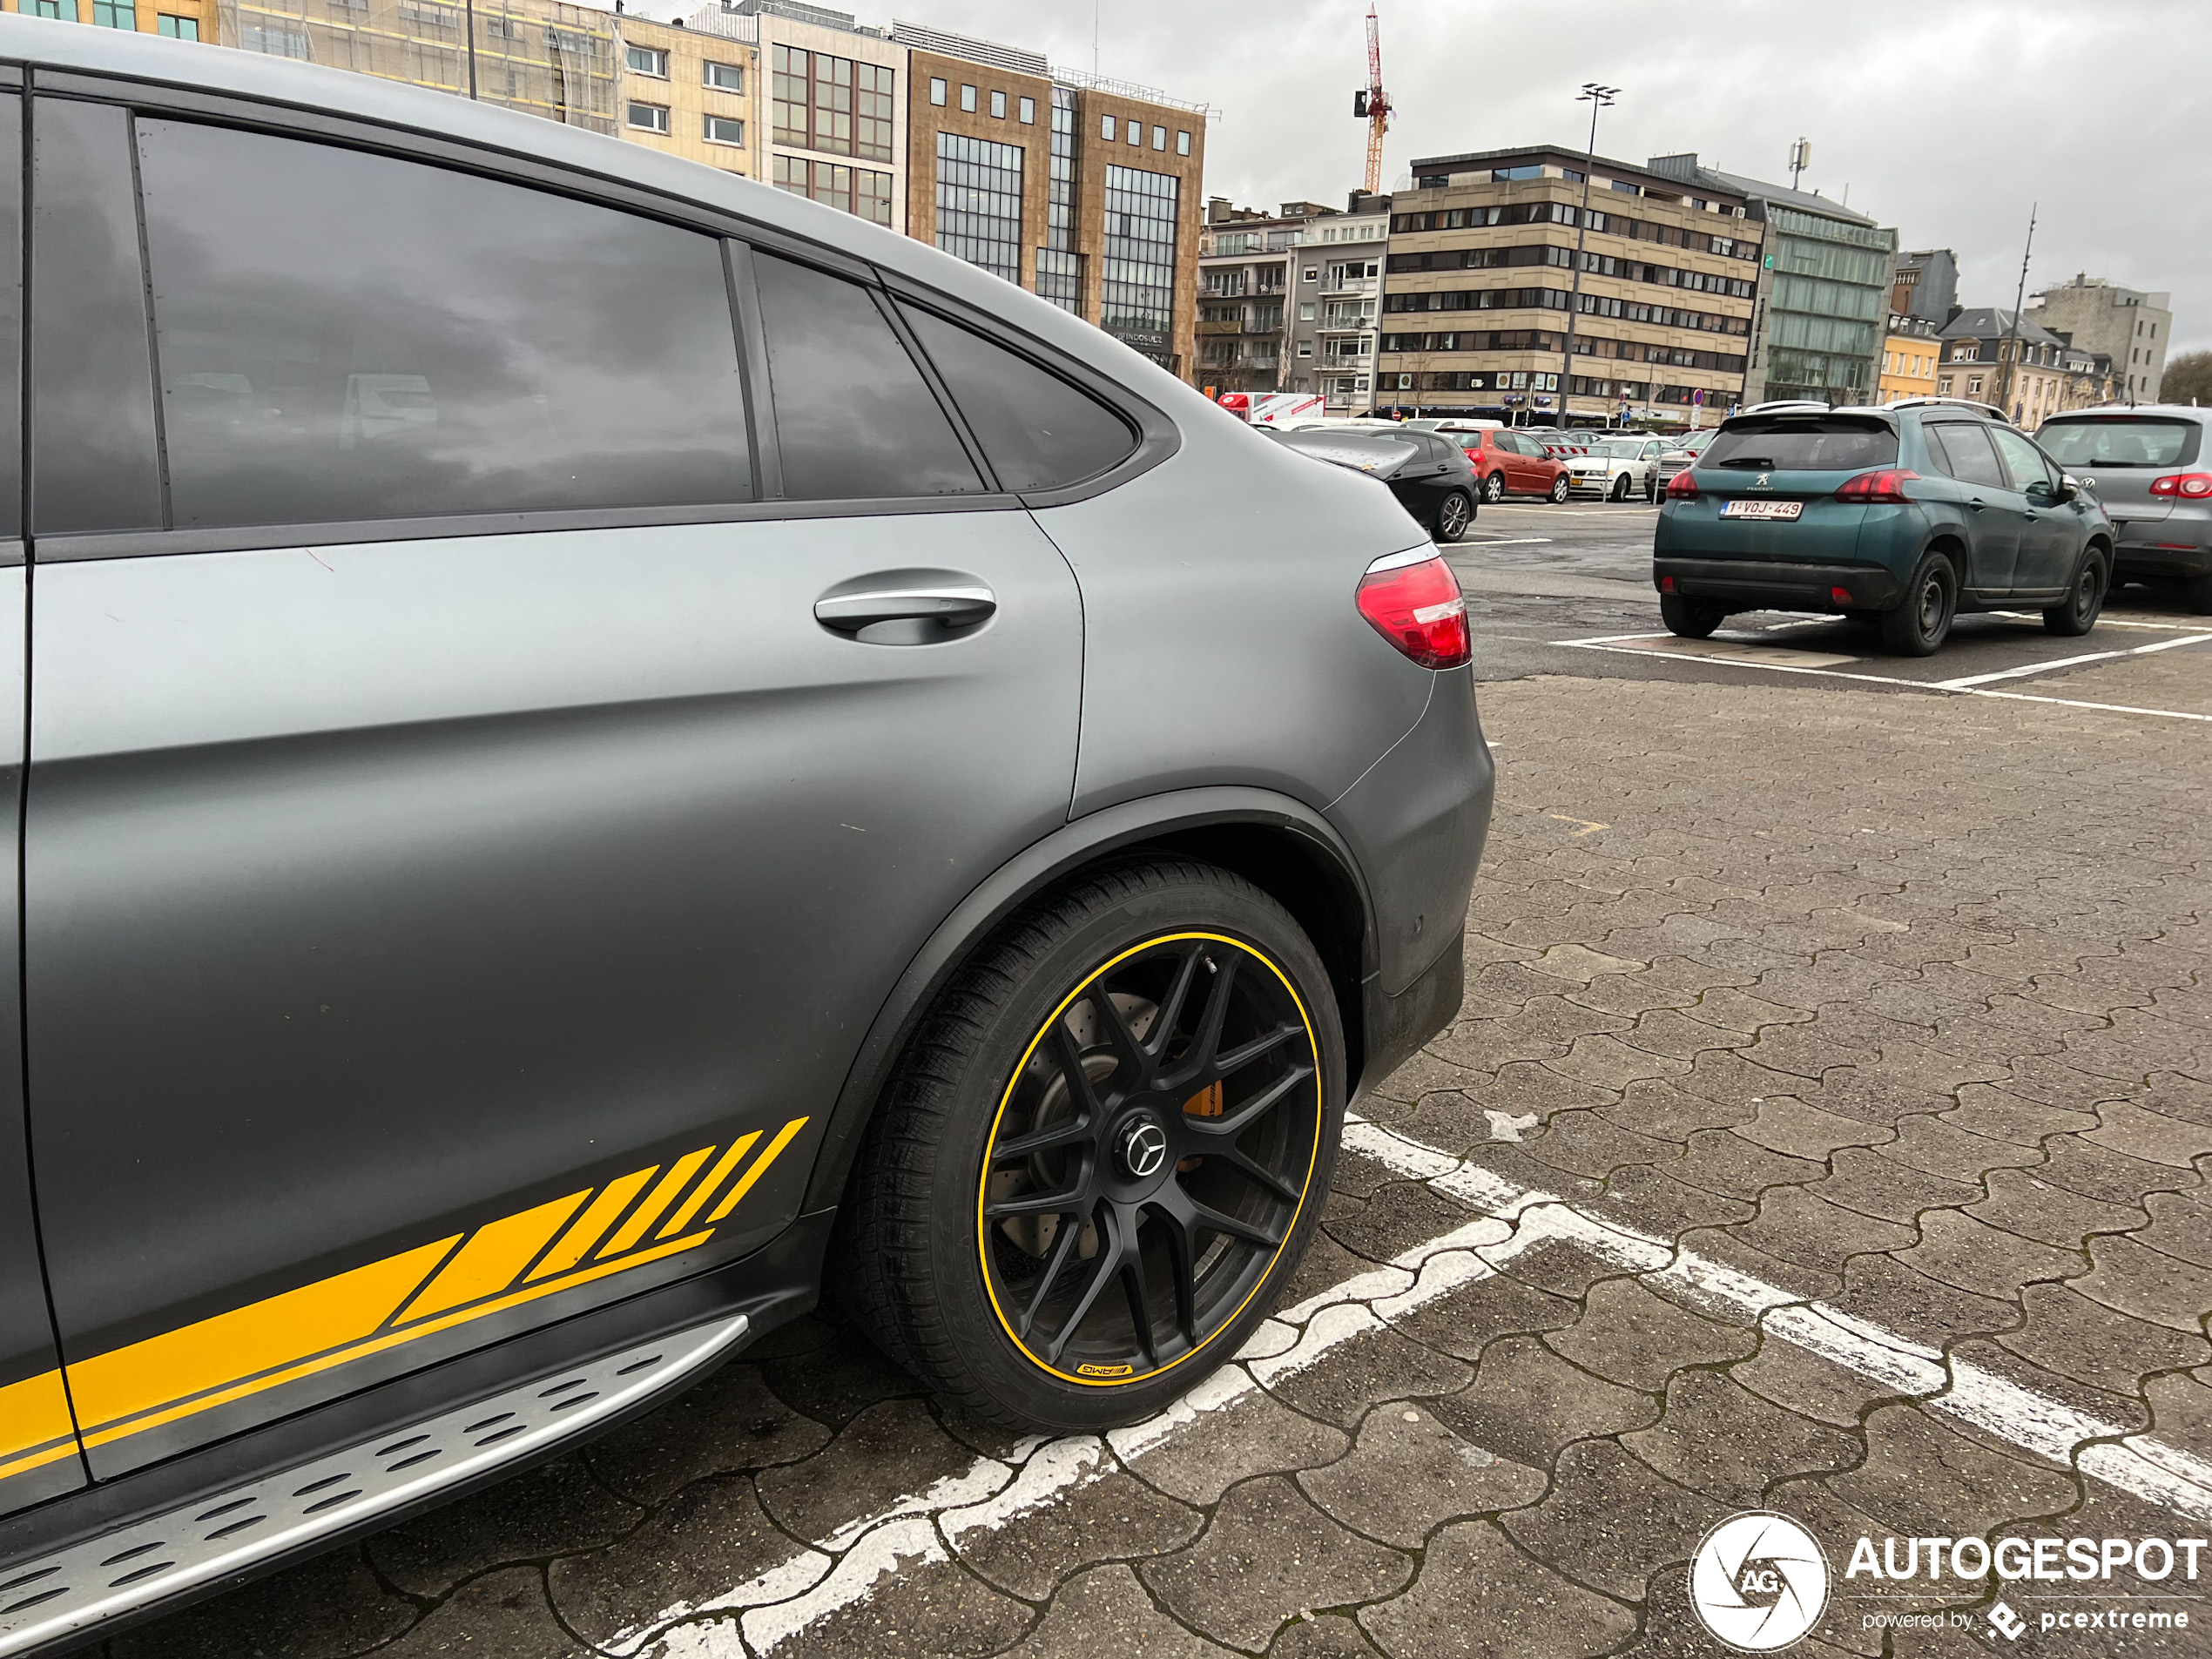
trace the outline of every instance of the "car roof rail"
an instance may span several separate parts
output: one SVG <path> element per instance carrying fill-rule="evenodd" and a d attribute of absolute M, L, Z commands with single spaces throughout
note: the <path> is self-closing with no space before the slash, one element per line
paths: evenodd
<path fill-rule="evenodd" d="M 2013 422 L 2000 408 L 1973 400 L 1952 396 L 1932 395 L 1916 395 L 1893 400 L 1881 407 L 1886 410 L 1927 407 L 1952 407 L 1972 410 L 2009 427 Z"/>
<path fill-rule="evenodd" d="M 1777 400 L 1756 404 L 1739 411 L 1739 415 L 1751 415 L 1790 412 L 1807 412 L 1829 413 L 1831 406 L 1814 400 Z"/>

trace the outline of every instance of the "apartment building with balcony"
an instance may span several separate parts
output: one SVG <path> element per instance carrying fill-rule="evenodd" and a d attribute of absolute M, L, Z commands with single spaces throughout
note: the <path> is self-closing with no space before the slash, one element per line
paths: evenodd
<path fill-rule="evenodd" d="M 1296 255 L 1311 204 L 1288 203 L 1276 214 L 1233 206 L 1223 198 L 1208 201 L 1198 258 L 1196 382 L 1215 392 L 1263 392 L 1292 388 L 1285 377 L 1287 319 Z"/>
<path fill-rule="evenodd" d="M 1603 422 L 1629 414 L 1685 420 L 1699 409 L 1710 421 L 1742 400 L 1766 231 L 1740 192 L 1684 183 L 1652 169 L 1549 145 L 1416 159 L 1413 189 L 1393 195 L 1380 316 L 1378 406 L 1532 420 Z M 1565 362 L 1580 245 L 1581 279 L 1571 374 Z M 1585 172 L 1590 204 L 1583 219 Z"/>
<path fill-rule="evenodd" d="M 1321 392 L 1330 413 L 1362 413 L 1373 407 L 1391 198 L 1354 192 L 1343 212 L 1332 211 L 1310 222 L 1298 249 L 1295 297 L 1289 321 L 1285 389 Z"/>

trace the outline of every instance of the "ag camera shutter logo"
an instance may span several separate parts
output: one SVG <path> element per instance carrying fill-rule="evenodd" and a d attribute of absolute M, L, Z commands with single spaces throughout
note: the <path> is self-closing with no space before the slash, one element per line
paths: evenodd
<path fill-rule="evenodd" d="M 1780 1651 L 1801 1640 L 1819 1619 L 1828 1598 L 1830 1572 L 1824 1551 L 1808 1531 L 1790 1517 L 1770 1512 L 1746 1512 L 1723 1521 L 1703 1537 L 1692 1560 L 1689 1587 L 1690 1602 L 1704 1629 L 1724 1644 L 1744 1652 Z"/>

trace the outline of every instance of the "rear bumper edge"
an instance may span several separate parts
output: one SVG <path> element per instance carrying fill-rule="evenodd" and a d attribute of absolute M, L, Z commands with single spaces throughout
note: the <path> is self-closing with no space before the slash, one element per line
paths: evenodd
<path fill-rule="evenodd" d="M 1888 570 L 1871 564 L 1811 564 L 1655 556 L 1653 570 L 1655 587 L 1671 577 L 1676 594 L 1719 600 L 1737 610 L 1770 609 L 1838 612 L 1846 609 L 1878 610 L 1892 608 L 1901 597 L 1903 585 Z M 1849 607 L 1832 597 L 1838 587 L 1851 595 Z"/>

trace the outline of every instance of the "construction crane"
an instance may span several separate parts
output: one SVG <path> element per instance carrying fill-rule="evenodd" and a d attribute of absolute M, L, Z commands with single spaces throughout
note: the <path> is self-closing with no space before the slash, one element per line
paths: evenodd
<path fill-rule="evenodd" d="M 1368 59 L 1368 85 L 1354 94 L 1353 109 L 1355 118 L 1368 121 L 1369 133 L 1365 178 L 1365 192 L 1371 196 L 1380 192 L 1383 146 L 1392 106 L 1383 87 L 1378 17 L 1372 3 L 1366 21 Z"/>

